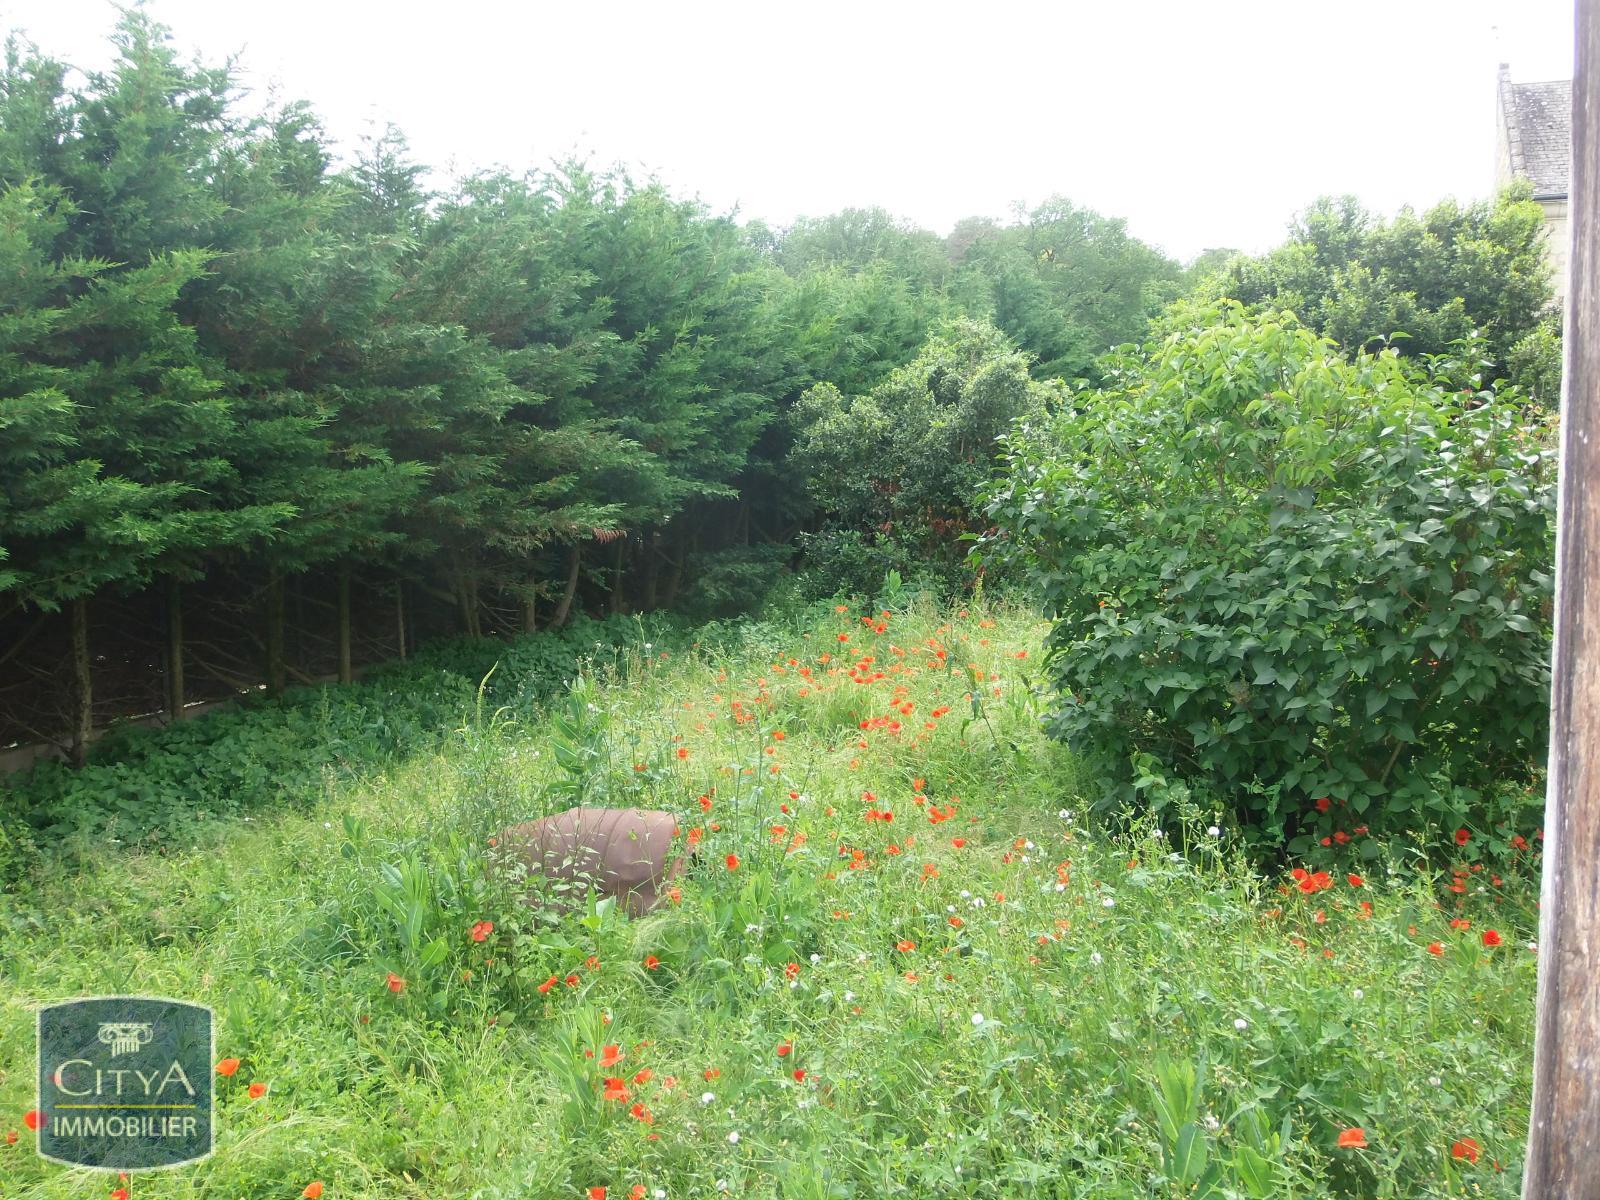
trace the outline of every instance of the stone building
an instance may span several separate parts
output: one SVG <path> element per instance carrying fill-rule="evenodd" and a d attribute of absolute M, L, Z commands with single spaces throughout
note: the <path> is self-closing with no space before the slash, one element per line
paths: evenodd
<path fill-rule="evenodd" d="M 1516 177 L 1530 181 L 1534 198 L 1543 208 L 1558 303 L 1565 300 L 1569 253 L 1568 212 L 1572 93 L 1570 80 L 1512 83 L 1508 64 L 1500 64 L 1498 76 L 1495 184 L 1498 191 Z"/>

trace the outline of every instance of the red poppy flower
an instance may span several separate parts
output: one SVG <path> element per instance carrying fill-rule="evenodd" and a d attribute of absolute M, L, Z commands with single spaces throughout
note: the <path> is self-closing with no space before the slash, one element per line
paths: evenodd
<path fill-rule="evenodd" d="M 1320 798 L 1315 801 L 1315 806 L 1318 812 L 1326 814 L 1331 806 L 1331 801 L 1327 798 Z"/>
<path fill-rule="evenodd" d="M 653 1077 L 653 1070 L 649 1068 L 643 1068 L 634 1076 L 632 1082 L 636 1085 L 643 1085 L 649 1082 Z"/>
<path fill-rule="evenodd" d="M 736 871 L 740 865 L 740 860 L 736 854 L 730 853 L 725 857 L 725 866 L 728 871 Z"/>
<path fill-rule="evenodd" d="M 46 1123 L 47 1118 L 37 1110 L 29 1110 L 24 1115 L 24 1124 L 31 1131 L 37 1131 L 42 1125 Z"/>
<path fill-rule="evenodd" d="M 12 1129 L 7 1131 L 5 1138 L 6 1144 L 9 1146 L 15 1146 L 20 1138 L 16 1130 Z"/>
<path fill-rule="evenodd" d="M 1359 874 L 1347 874 L 1347 881 L 1351 887 L 1360 887 L 1364 886 L 1364 880 Z"/>
<path fill-rule="evenodd" d="M 264 1083 L 258 1082 L 253 1082 L 248 1089 L 248 1094 L 251 1099 L 258 1099 L 266 1093 L 267 1087 Z"/>
<path fill-rule="evenodd" d="M 703 1070 L 703 1078 L 708 1081 L 712 1080 L 720 1076 L 720 1068 L 711 1067 Z"/>
<path fill-rule="evenodd" d="M 590 1187 L 587 1192 L 588 1200 L 606 1200 L 607 1194 L 607 1188 L 603 1187 Z"/>
<path fill-rule="evenodd" d="M 619 1045 L 611 1044 L 603 1046 L 600 1062 L 601 1067 L 611 1067 L 624 1056 Z"/>
<path fill-rule="evenodd" d="M 1338 1136 L 1337 1143 L 1338 1148 L 1366 1148 L 1368 1144 L 1363 1128 L 1359 1127 L 1353 1127 L 1342 1130 Z"/>
<path fill-rule="evenodd" d="M 779 1043 L 775 1049 L 775 1053 L 780 1057 L 784 1057 L 790 1054 L 792 1050 L 792 1043 L 785 1041 Z"/>
<path fill-rule="evenodd" d="M 493 931 L 494 927 L 493 923 L 489 921 L 479 921 L 472 926 L 471 933 L 472 941 L 481 943 L 486 940 Z"/>
<path fill-rule="evenodd" d="M 1456 1159 L 1462 1159 L 1475 1164 L 1478 1160 L 1480 1153 L 1480 1147 L 1476 1140 L 1471 1138 L 1465 1138 L 1453 1142 L 1451 1148 L 1451 1156 Z"/>
<path fill-rule="evenodd" d="M 686 760 L 690 754 L 686 747 L 679 747 L 676 752 L 677 757 L 681 760 Z"/>
<path fill-rule="evenodd" d="M 1437 956 L 1443 954 L 1444 950 L 1441 943 L 1436 941 L 1429 944 L 1427 949 L 1429 953 Z"/>
<path fill-rule="evenodd" d="M 225 1058 L 217 1063 L 216 1068 L 217 1073 L 225 1077 L 230 1077 L 239 1069 L 241 1059 L 236 1058 Z"/>
<path fill-rule="evenodd" d="M 648 970 L 655 970 L 659 968 L 660 964 L 659 958 L 652 954 L 646 957 L 643 965 Z"/>
<path fill-rule="evenodd" d="M 402 993 L 405 989 L 407 985 L 405 980 L 401 977 L 392 972 L 388 972 L 386 979 L 386 985 L 391 992 L 397 994 Z"/>
<path fill-rule="evenodd" d="M 900 952 L 907 953 L 915 950 L 916 946 L 915 942 L 908 940 L 902 940 L 896 943 L 896 949 Z"/>
<path fill-rule="evenodd" d="M 1486 929 L 1482 935 L 1482 941 L 1485 946 L 1491 948 L 1497 947 L 1501 945 L 1503 940 L 1500 934 L 1494 929 Z"/>
<path fill-rule="evenodd" d="M 791 1073 L 796 1082 L 803 1082 L 807 1075 L 806 1069 L 796 1069 Z"/>
<path fill-rule="evenodd" d="M 801 971 L 800 965 L 795 962 L 791 962 L 785 965 L 784 972 L 786 977 L 791 980 L 797 979 Z"/>
<path fill-rule="evenodd" d="M 542 994 L 547 994 L 555 986 L 558 981 L 557 976 L 553 975 L 537 987 L 537 991 Z"/>
<path fill-rule="evenodd" d="M 128 1200 L 129 1194 L 127 1187 L 119 1187 L 112 1190 L 109 1194 L 108 1200 Z"/>
<path fill-rule="evenodd" d="M 646 1187 L 642 1184 L 634 1184 L 630 1190 L 630 1200 L 643 1200 L 646 1195 Z"/>
<path fill-rule="evenodd" d="M 604 1082 L 603 1098 L 608 1101 L 624 1102 L 628 1100 L 629 1093 L 623 1080 L 615 1077 L 606 1077 Z"/>
<path fill-rule="evenodd" d="M 1465 846 L 1471 839 L 1471 832 L 1465 828 L 1458 828 L 1454 835 L 1455 843 L 1459 846 Z"/>
<path fill-rule="evenodd" d="M 304 1200 L 319 1200 L 323 1193 L 323 1183 L 319 1179 L 308 1184 L 303 1190 L 301 1194 Z"/>
<path fill-rule="evenodd" d="M 579 976 L 575 974 L 568 974 L 563 981 L 567 987 L 577 987 L 581 981 Z"/>

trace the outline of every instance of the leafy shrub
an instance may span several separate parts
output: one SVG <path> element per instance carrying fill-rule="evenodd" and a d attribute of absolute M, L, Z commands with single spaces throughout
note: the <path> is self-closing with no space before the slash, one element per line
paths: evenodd
<path fill-rule="evenodd" d="M 828 583 L 829 592 L 873 593 L 891 568 L 910 578 L 925 574 L 949 592 L 965 584 L 964 537 L 978 528 L 972 499 L 991 473 L 998 440 L 1018 416 L 1041 408 L 1058 390 L 1030 379 L 1028 358 L 991 324 L 963 319 L 948 323 L 924 345 L 916 358 L 865 395 L 847 397 L 831 384 L 818 384 L 803 395 L 795 411 L 799 432 L 792 457 L 820 507 L 830 515 L 826 527 L 801 539 L 807 566 Z"/>
<path fill-rule="evenodd" d="M 1298 852 L 1312 840 L 1365 824 L 1375 833 L 1492 816 L 1482 806 L 1497 782 L 1527 774 L 1546 741 L 1555 460 L 1546 429 L 1528 426 L 1516 403 L 1480 389 L 1447 390 L 1391 352 L 1347 358 L 1289 316 L 1256 318 L 1227 303 L 1160 343 L 1116 359 L 1109 387 L 1081 395 L 1054 419 L 1023 422 L 1007 443 L 1008 472 L 990 493 L 987 510 L 1003 531 L 995 548 L 1020 556 L 1057 619 L 1049 650 L 1061 706 L 1052 721 L 1103 782 L 1101 804 L 1118 808 L 1176 780 L 1228 797 L 1242 823 Z"/>

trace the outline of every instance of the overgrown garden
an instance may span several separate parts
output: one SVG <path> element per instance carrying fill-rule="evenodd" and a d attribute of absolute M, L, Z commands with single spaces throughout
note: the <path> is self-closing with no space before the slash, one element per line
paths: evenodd
<path fill-rule="evenodd" d="M 1560 347 L 1537 208 L 1524 190 L 1380 220 L 1348 199 L 1313 203 L 1275 252 L 1174 262 L 1111 219 L 1059 200 L 938 235 L 865 209 L 768 228 L 584 161 L 444 179 L 410 157 L 399 132 L 336 148 L 306 103 L 251 108 L 225 69 L 189 63 L 138 9 L 119 22 L 117 66 L 86 76 L 15 40 L 0 76 L 0 746 L 43 741 L 62 754 L 0 782 L 0 1200 L 80 1195 L 84 1184 L 27 1154 L 33 1003 L 47 995 L 145 990 L 217 1007 L 223 1135 L 206 1164 L 127 1184 L 135 1195 L 359 1196 L 1240 1197 L 1516 1196 L 1527 1112 L 1549 662 Z M 700 864 L 653 914 L 535 912 L 486 863 L 506 827 L 580 803 L 669 810 Z"/>

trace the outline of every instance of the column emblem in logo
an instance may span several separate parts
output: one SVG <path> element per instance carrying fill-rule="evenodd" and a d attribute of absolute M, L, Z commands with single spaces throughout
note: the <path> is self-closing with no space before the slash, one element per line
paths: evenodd
<path fill-rule="evenodd" d="M 100 1042 L 110 1045 L 112 1057 L 135 1053 L 144 1045 L 153 1040 L 153 1025 L 148 1023 L 103 1023 L 99 1029 L 98 1038 Z"/>
<path fill-rule="evenodd" d="M 211 1153 L 213 1141 L 213 1013 L 205 1006 L 161 998 L 123 996 L 80 999 L 42 1007 L 38 1012 L 38 1150 L 42 1157 L 64 1164 L 123 1171 L 169 1167 L 195 1161 Z"/>

